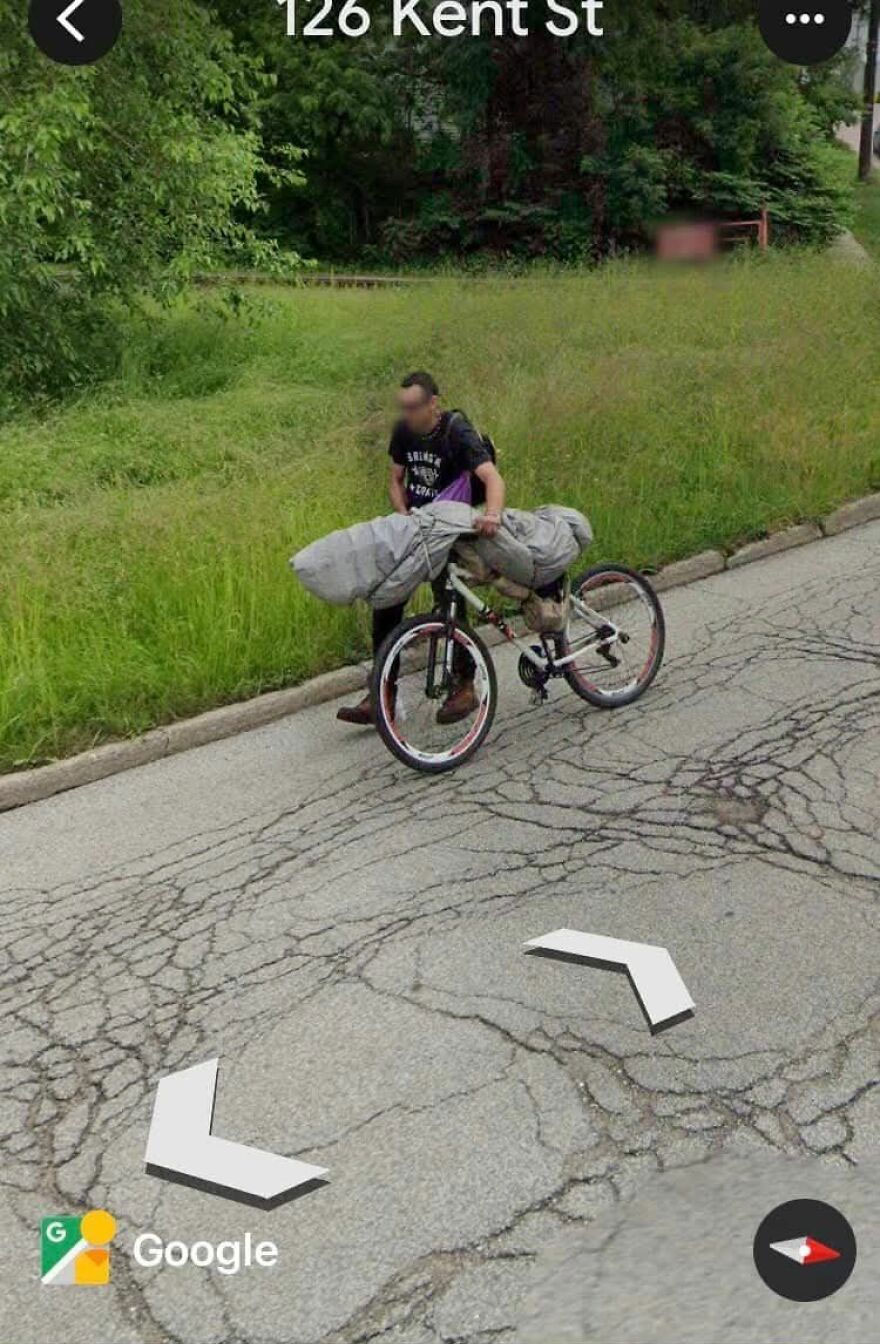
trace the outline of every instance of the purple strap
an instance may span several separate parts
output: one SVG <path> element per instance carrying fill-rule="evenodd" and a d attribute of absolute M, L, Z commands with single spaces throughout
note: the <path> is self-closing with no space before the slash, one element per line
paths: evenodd
<path fill-rule="evenodd" d="M 462 473 L 435 497 L 435 501 L 451 501 L 472 504 L 471 473 L 466 471 Z"/>

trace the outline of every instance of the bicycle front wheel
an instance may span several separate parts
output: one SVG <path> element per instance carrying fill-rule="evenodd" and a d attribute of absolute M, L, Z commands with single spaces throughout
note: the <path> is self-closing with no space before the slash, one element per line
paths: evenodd
<path fill-rule="evenodd" d="M 476 753 L 491 728 L 497 702 L 497 679 L 491 657 L 481 638 L 464 623 L 426 615 L 409 618 L 390 633 L 376 654 L 370 691 L 377 729 L 388 749 L 408 767 L 427 773 L 442 773 L 459 767 Z M 473 677 L 473 697 L 465 712 L 450 723 L 443 711 L 447 700 Z"/>
<path fill-rule="evenodd" d="M 665 622 L 660 602 L 652 586 L 642 574 L 622 566 L 604 565 L 590 570 L 572 582 L 569 620 L 565 632 L 556 638 L 556 658 L 565 664 L 565 677 L 572 689 L 582 698 L 599 708 L 615 708 L 630 704 L 643 695 L 659 671 L 665 648 Z"/>

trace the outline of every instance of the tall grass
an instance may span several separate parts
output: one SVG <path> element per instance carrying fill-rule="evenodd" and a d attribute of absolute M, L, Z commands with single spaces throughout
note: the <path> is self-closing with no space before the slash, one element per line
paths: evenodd
<path fill-rule="evenodd" d="M 880 169 L 874 168 L 868 180 L 858 183 L 855 193 L 855 217 L 853 225 L 853 233 L 875 260 L 880 261 Z"/>
<path fill-rule="evenodd" d="M 878 351 L 880 285 L 875 275 L 810 256 L 778 255 L 694 272 L 664 273 L 648 265 L 615 265 L 590 275 L 490 283 L 440 281 L 407 289 L 261 291 L 245 320 L 229 321 L 199 302 L 132 327 L 124 376 L 102 393 L 40 421 L 21 421 L 0 430 L 0 769 L 42 760 L 311 674 L 365 654 L 366 614 L 325 608 L 300 589 L 285 565 L 289 554 L 318 535 L 385 509 L 387 419 L 395 381 L 410 366 L 431 367 L 449 396 L 495 437 L 513 505 L 568 502 L 589 512 L 597 535 L 594 557 L 654 565 L 710 545 L 726 545 L 816 513 L 880 484 L 880 379 L 870 376 Z"/>

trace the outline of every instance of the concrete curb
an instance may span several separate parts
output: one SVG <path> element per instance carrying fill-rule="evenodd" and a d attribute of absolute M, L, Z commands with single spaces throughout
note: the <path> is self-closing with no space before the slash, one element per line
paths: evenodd
<path fill-rule="evenodd" d="M 855 501 L 845 504 L 824 518 L 821 525 L 826 536 L 834 536 L 841 532 L 870 521 L 880 519 L 880 491 Z"/>
<path fill-rule="evenodd" d="M 720 550 L 708 550 L 666 566 L 650 579 L 657 592 L 662 592 L 674 587 L 688 584 L 721 572 L 725 569 L 725 556 Z"/>
<path fill-rule="evenodd" d="M 93 750 L 56 763 L 0 777 L 0 812 L 10 810 L 172 755 L 266 725 L 302 710 L 363 689 L 369 663 L 365 662 L 323 674 L 296 687 L 268 693 L 153 730 L 137 738 L 107 744 Z M 880 518 L 880 492 L 843 505 L 822 519 L 783 530 L 742 547 L 728 557 L 718 550 L 708 550 L 668 565 L 650 579 L 659 592 L 692 583 L 728 569 L 735 569 L 795 547 L 818 541 Z M 501 632 L 493 629 L 482 632 L 490 647 L 502 642 Z"/>
<path fill-rule="evenodd" d="M 93 750 L 52 764 L 0 777 L 0 813 L 156 760 L 264 725 L 308 707 L 363 689 L 368 663 L 336 669 L 295 687 L 265 694 L 249 700 L 222 707 L 151 731 L 137 738 L 109 743 Z"/>
<path fill-rule="evenodd" d="M 728 557 L 726 567 L 733 569 L 813 541 L 821 540 L 824 534 L 821 528 L 816 523 L 808 523 L 786 529 L 744 546 Z"/>

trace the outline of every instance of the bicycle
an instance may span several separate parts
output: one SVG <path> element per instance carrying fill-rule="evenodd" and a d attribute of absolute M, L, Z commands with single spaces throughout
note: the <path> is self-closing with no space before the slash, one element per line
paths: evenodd
<path fill-rule="evenodd" d="M 452 562 L 448 567 L 444 610 L 405 619 L 384 641 L 375 659 L 370 688 L 376 726 L 385 745 L 403 764 L 426 773 L 441 773 L 460 767 L 476 753 L 492 727 L 498 696 L 496 669 L 483 638 L 458 616 L 462 601 L 521 650 L 517 673 L 537 704 L 547 699 L 549 681 L 562 677 L 576 694 L 595 707 L 609 709 L 631 704 L 646 692 L 661 666 L 665 647 L 665 621 L 657 594 L 643 574 L 616 564 L 593 567 L 571 583 L 566 625 L 556 633 L 537 635 L 533 644 L 518 638 L 508 621 L 468 586 L 469 572 Z M 457 645 L 474 664 L 475 707 L 467 718 L 451 725 L 437 722 L 437 711 L 455 687 L 453 654 Z M 636 653 L 640 637 L 646 646 L 644 654 Z"/>

